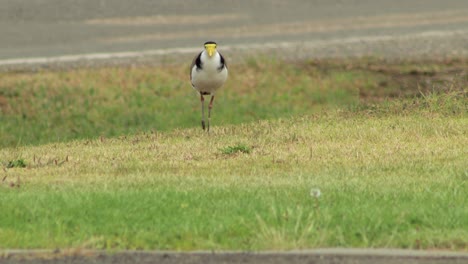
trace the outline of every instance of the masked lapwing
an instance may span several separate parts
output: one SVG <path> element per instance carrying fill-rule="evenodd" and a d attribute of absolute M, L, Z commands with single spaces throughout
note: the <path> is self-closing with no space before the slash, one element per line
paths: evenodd
<path fill-rule="evenodd" d="M 201 123 L 203 129 L 209 131 L 210 127 L 210 123 L 211 111 L 216 91 L 223 86 L 228 76 L 228 69 L 224 58 L 217 50 L 217 44 L 211 40 L 203 44 L 205 49 L 196 56 L 193 61 L 190 70 L 190 76 L 192 87 L 199 92 L 200 96 L 202 111 L 202 116 Z M 208 121 L 205 127 L 205 117 L 204 96 L 206 95 L 211 95 L 211 97 L 208 108 Z"/>

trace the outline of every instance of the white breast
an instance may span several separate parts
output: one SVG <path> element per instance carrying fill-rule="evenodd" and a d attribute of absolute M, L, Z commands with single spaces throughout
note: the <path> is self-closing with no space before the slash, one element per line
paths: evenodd
<path fill-rule="evenodd" d="M 202 69 L 197 70 L 196 65 L 193 66 L 192 71 L 192 82 L 193 86 L 197 91 L 206 93 L 213 94 L 224 84 L 228 76 L 228 71 L 225 66 L 220 72 L 219 68 L 221 65 L 221 58 L 219 53 L 217 52 L 210 58 L 204 50 L 201 55 Z"/>

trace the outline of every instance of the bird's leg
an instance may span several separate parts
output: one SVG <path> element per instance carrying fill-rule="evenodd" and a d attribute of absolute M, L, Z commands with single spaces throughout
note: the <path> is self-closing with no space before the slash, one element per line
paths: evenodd
<path fill-rule="evenodd" d="M 212 106 L 213 108 L 214 95 L 212 95 L 211 98 L 208 109 L 208 122 L 207 131 L 209 131 L 210 127 L 210 122 L 211 112 Z"/>
<path fill-rule="evenodd" d="M 205 125 L 204 110 L 204 99 L 203 94 L 200 94 L 201 105 L 202 109 L 201 110 L 202 114 L 202 118 L 201 122 L 203 130 L 205 130 Z"/>

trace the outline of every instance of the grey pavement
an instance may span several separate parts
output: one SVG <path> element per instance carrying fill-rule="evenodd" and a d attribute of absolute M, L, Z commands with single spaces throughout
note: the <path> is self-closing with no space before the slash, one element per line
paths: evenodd
<path fill-rule="evenodd" d="M 251 263 L 266 264 L 287 263 L 304 264 L 308 263 L 327 264 L 343 263 L 348 264 L 421 264 L 468 264 L 468 253 L 461 253 L 437 251 L 398 250 L 394 249 L 316 249 L 314 250 L 275 252 L 271 251 L 263 252 L 200 252 L 129 251 L 113 252 L 79 250 L 59 251 L 0 251 L 0 263 L 5 264 L 32 263 L 54 263 L 58 264 L 67 263 L 92 264 L 99 263 L 113 263 L 117 264 L 136 263 L 159 263 L 168 264 L 179 263 L 183 264 L 200 263 L 243 263 L 247 264 Z"/>
<path fill-rule="evenodd" d="M 214 0 L 159 1 L 147 0 L 80 0 L 0 0 L 0 67 L 9 67 L 20 64 L 43 65 L 54 63 L 72 63 L 81 62 L 84 66 L 100 61 L 126 62 L 137 63 L 143 62 L 158 63 L 175 60 L 186 60 L 194 54 L 205 40 L 215 40 L 232 61 L 239 57 L 235 54 L 261 51 L 275 49 L 295 58 L 314 57 L 379 56 L 395 58 L 411 56 L 421 57 L 434 56 L 459 57 L 468 55 L 468 0 L 396 0 L 392 1 L 380 0 L 268 0 L 246 1 Z"/>

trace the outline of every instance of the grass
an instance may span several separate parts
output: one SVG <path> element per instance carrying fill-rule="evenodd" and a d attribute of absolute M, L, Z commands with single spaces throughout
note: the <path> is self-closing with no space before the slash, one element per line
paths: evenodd
<path fill-rule="evenodd" d="M 75 139 L 90 139 L 153 131 L 169 131 L 176 128 L 198 127 L 200 123 L 200 102 L 194 90 L 190 87 L 186 65 L 168 65 L 164 67 L 105 68 L 99 69 L 81 69 L 60 72 L 0 73 L 0 147 L 8 147 L 68 141 Z M 316 61 L 286 63 L 280 60 L 268 58 L 256 59 L 252 58 L 243 63 L 231 64 L 229 81 L 216 98 L 213 113 L 213 125 L 238 124 L 267 119 L 288 118 L 292 116 L 315 113 L 322 110 L 361 105 L 363 101 L 372 102 L 388 98 L 413 96 L 419 94 L 418 87 L 425 92 L 446 82 L 445 75 L 449 72 L 450 78 L 468 67 L 468 61 L 430 62 L 409 62 L 393 64 L 371 59 L 350 62 Z"/>
<path fill-rule="evenodd" d="M 23 159 L 19 159 L 15 160 L 9 161 L 6 167 L 7 168 L 13 168 L 17 167 L 22 168 L 26 167 L 26 165 Z"/>
<path fill-rule="evenodd" d="M 243 153 L 249 154 L 251 152 L 251 148 L 242 144 L 236 144 L 238 145 L 230 146 L 226 147 L 221 149 L 221 153 L 226 155 L 230 155 L 238 153 L 238 152 Z"/>
<path fill-rule="evenodd" d="M 44 248 L 161 249 L 189 250 L 198 249 L 283 249 L 325 247 L 378 247 L 468 250 L 468 238 L 467 138 L 466 98 L 463 92 L 443 95 L 432 95 L 405 102 L 397 101 L 368 109 L 330 111 L 317 115 L 218 127 L 208 135 L 199 129 L 177 129 L 171 132 L 156 132 L 110 138 L 4 149 L 0 151 L 0 160 L 23 159 L 28 166 L 5 170 L 0 199 L 0 248 Z M 250 148 L 250 153 L 223 154 L 224 149 Z M 433 102 L 446 102 L 434 109 Z"/>
<path fill-rule="evenodd" d="M 59 131 L 54 125 L 45 129 L 37 140 L 26 139 L 30 130 L 23 130 L 23 141 L 0 149 L 1 176 L 0 191 L 0 248 L 168 249 L 173 250 L 221 249 L 248 250 L 278 249 L 282 250 L 324 247 L 346 247 L 468 250 L 468 176 L 466 74 L 447 82 L 446 68 L 438 69 L 436 74 L 410 73 L 423 67 L 414 64 L 377 66 L 371 62 L 362 70 L 362 61 L 351 65 L 333 62 L 319 67 L 313 62 L 282 65 L 275 61 L 265 66 L 249 61 L 242 70 L 246 75 L 231 75 L 241 86 L 236 92 L 232 80 L 218 103 L 217 122 L 208 135 L 199 128 L 198 115 L 189 110 L 195 129 L 182 127 L 165 131 L 132 127 L 134 134 L 120 127 L 128 112 L 149 110 L 146 104 L 124 111 L 111 100 L 116 94 L 112 84 L 95 90 L 95 97 L 76 97 L 75 101 L 84 102 L 90 98 L 99 98 L 89 116 L 105 114 L 106 107 L 114 109 L 108 117 L 116 115 L 113 121 L 103 120 L 102 129 L 112 129 L 118 136 L 98 135 L 91 126 L 86 139 L 41 139 Z M 102 69 L 95 72 L 84 70 L 62 73 L 20 74 L 2 79 L 3 84 L 25 82 L 23 89 L 36 89 L 33 79 L 50 84 L 73 81 L 65 78 L 83 73 L 82 82 L 103 82 L 97 78 L 110 72 L 119 73 L 109 83 L 117 82 L 121 73 L 135 79 L 151 76 L 150 69 Z M 181 88 L 167 91 L 162 100 L 184 98 L 198 110 L 197 102 Z M 66 85 L 52 86 L 37 97 L 39 102 L 29 102 L 32 112 L 53 91 L 60 94 Z M 135 91 L 129 87 L 120 97 L 123 102 L 148 99 L 154 91 L 135 99 Z M 263 80 L 261 66 L 277 72 L 285 66 L 289 73 Z M 303 88 L 314 88 L 295 94 L 284 87 L 304 80 Z M 431 81 L 431 85 L 415 87 L 409 92 L 405 87 L 419 78 Z M 44 116 L 37 114 L 37 125 L 59 113 L 66 115 L 73 112 L 60 110 Z M 87 91 L 88 85 L 77 85 L 76 93 Z M 16 115 L 12 105 L 8 104 L 8 118 Z M 339 87 L 352 92 L 342 98 Z M 225 119 L 224 112 L 229 116 L 244 115 L 233 120 Z M 267 89 L 266 84 L 272 89 L 286 89 L 280 94 Z M 177 109 L 174 116 L 181 116 L 185 109 Z M 180 82 L 167 75 L 167 82 Z M 22 107 L 28 106 L 21 92 Z M 73 119 L 63 127 L 74 124 L 79 119 Z M 62 104 L 73 108 L 74 101 Z M 249 119 L 247 110 L 256 112 Z M 327 98 L 323 104 L 316 98 Z M 374 84 L 382 89 L 373 90 Z"/>

